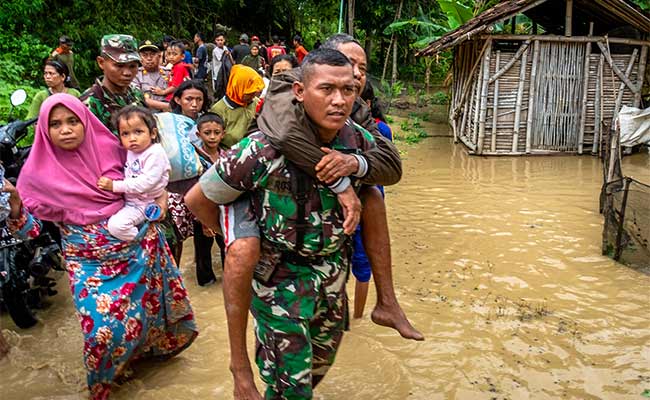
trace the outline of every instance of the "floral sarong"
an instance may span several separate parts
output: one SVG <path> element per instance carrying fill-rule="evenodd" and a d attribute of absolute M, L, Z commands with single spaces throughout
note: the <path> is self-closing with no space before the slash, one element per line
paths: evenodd
<path fill-rule="evenodd" d="M 86 367 L 88 384 L 92 399 L 106 399 L 110 393 L 111 385 L 117 375 L 123 372 L 128 363 L 138 359 L 149 358 L 165 359 L 178 354 L 190 345 L 198 334 L 190 302 L 179 271 L 173 260 L 163 235 L 157 224 L 146 225 L 133 242 L 121 242 L 109 234 L 104 221 L 96 224 L 60 226 L 63 242 L 63 252 L 69 274 L 70 287 L 84 337 L 84 363 Z M 10 220 L 10 228 L 18 237 L 36 237 L 40 229 L 40 223 L 25 211 L 19 220 Z"/>

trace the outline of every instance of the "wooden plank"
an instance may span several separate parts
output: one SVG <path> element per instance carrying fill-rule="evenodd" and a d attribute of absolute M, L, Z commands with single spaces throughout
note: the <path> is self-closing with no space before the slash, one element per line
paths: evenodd
<path fill-rule="evenodd" d="M 626 84 L 625 82 L 622 82 L 619 87 L 614 110 L 614 114 L 617 115 L 621 108 L 623 99 L 624 91 Z M 638 50 L 634 49 L 625 72 L 625 79 L 629 81 L 629 76 L 630 76 L 634 66 L 638 52 Z M 607 58 L 607 54 L 605 54 L 605 58 Z"/>
<path fill-rule="evenodd" d="M 595 111 L 594 132 L 594 137 L 592 147 L 592 154 L 598 153 L 600 149 L 601 132 L 602 122 L 602 105 L 601 101 L 602 97 L 603 75 L 604 61 L 604 57 L 601 53 L 599 60 L 598 69 L 596 76 L 596 87 L 594 99 L 595 104 L 594 107 Z"/>
<path fill-rule="evenodd" d="M 537 65 L 539 61 L 540 43 L 536 40 L 534 43 L 533 57 L 531 69 L 531 74 L 529 90 L 529 102 L 527 112 L 526 137 L 526 153 L 530 153 L 532 144 L 533 124 L 535 109 L 534 110 L 536 93 L 537 77 Z"/>
<path fill-rule="evenodd" d="M 492 153 L 496 152 L 496 146 L 497 124 L 498 116 L 499 94 L 499 80 L 497 79 L 494 83 L 494 95 L 493 104 L 492 125 L 491 144 L 490 148 Z M 500 67 L 500 60 L 501 52 L 497 50 L 496 55 L 495 66 L 495 70 L 498 71 Z"/>
<path fill-rule="evenodd" d="M 587 42 L 586 47 L 584 64 L 584 68 L 582 101 L 580 105 L 581 109 L 579 134 L 578 139 L 578 155 L 583 153 L 584 140 L 585 126 L 587 111 L 587 102 L 588 98 L 590 62 L 591 48 L 592 44 Z M 593 32 L 594 25 L 592 21 L 590 24 L 590 37 Z"/>
<path fill-rule="evenodd" d="M 610 52 L 608 50 L 602 43 L 598 42 L 597 44 L 601 50 L 604 55 L 606 60 L 615 74 L 619 77 L 619 79 L 625 83 L 633 93 L 636 93 L 636 85 L 633 84 L 626 75 L 624 75 L 616 65 L 612 59 Z M 634 49 L 634 55 L 639 50 Z"/>
<path fill-rule="evenodd" d="M 493 83 L 494 81 L 498 79 L 514 65 L 514 64 L 529 47 L 530 41 L 525 41 L 520 47 L 510 61 L 509 61 L 490 78 L 489 83 Z"/>
<path fill-rule="evenodd" d="M 639 109 L 641 102 L 641 97 L 643 85 L 645 77 L 645 72 L 647 63 L 648 53 L 648 46 L 643 46 L 641 52 L 637 77 L 637 85 L 638 91 L 635 93 L 633 106 Z"/>
<path fill-rule="evenodd" d="M 488 92 L 490 71 L 490 67 L 491 47 L 492 43 L 491 40 L 485 52 L 483 60 L 482 75 L 480 99 L 480 110 L 478 132 L 478 136 L 476 152 L 480 155 L 482 153 L 483 149 L 487 111 Z"/>
<path fill-rule="evenodd" d="M 577 43 L 581 43 L 590 42 L 595 43 L 599 42 L 604 43 L 626 44 L 628 45 L 645 46 L 650 45 L 650 41 L 634 39 L 599 36 L 574 36 L 568 37 L 557 35 L 523 35 L 501 34 L 484 34 L 479 36 L 479 38 L 484 39 L 491 38 L 495 40 L 516 41 L 537 40 L 543 42 L 563 42 L 568 43 L 572 42 Z"/>
<path fill-rule="evenodd" d="M 524 87 L 526 75 L 527 51 L 525 51 L 521 59 L 520 66 L 519 85 L 517 95 L 516 109 L 515 116 L 515 126 L 513 131 L 513 135 L 512 152 L 518 152 L 518 143 L 520 126 L 521 118 L 521 111 L 523 96 Z"/>
<path fill-rule="evenodd" d="M 565 21 L 565 36 L 569 37 L 572 36 L 572 32 L 573 12 L 573 0 L 566 0 Z"/>

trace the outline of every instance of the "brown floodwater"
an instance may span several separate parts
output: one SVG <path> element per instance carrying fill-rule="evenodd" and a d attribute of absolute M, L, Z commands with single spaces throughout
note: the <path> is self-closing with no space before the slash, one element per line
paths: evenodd
<path fill-rule="evenodd" d="M 375 297 L 372 290 L 364 319 L 352 321 L 352 330 L 346 334 L 334 367 L 316 391 L 315 399 L 641 399 L 644 390 L 650 389 L 650 276 L 618 264 L 601 255 L 602 218 L 598 212 L 598 196 L 602 177 L 599 160 L 588 156 L 493 158 L 469 157 L 463 148 L 445 137 L 434 137 L 413 145 L 402 144 L 404 177 L 400 185 L 386 189 L 392 240 L 395 284 L 399 300 L 415 325 L 427 336 L 424 342 L 404 341 L 391 330 L 375 325 L 367 318 Z M 13 347 L 8 357 L 0 361 L 0 399 L 85 399 L 85 372 L 81 360 L 82 337 L 67 288 L 67 278 L 62 276 L 50 307 L 37 313 L 42 323 L 28 330 L 17 329 L 6 314 L 0 317 L 1 328 Z M 140 365 L 133 378 L 114 390 L 114 399 L 232 399 L 232 382 L 228 368 L 228 347 L 221 284 L 203 288 L 196 285 L 190 240 L 186 245 L 182 267 L 201 332 L 196 342 L 186 351 L 168 363 Z M 650 183 L 650 159 L 647 154 L 637 154 L 624 160 L 625 173 Z M 448 132 L 445 126 L 436 126 L 434 132 Z"/>

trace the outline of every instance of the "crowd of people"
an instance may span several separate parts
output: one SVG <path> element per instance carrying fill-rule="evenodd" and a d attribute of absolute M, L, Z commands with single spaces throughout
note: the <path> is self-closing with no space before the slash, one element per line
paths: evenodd
<path fill-rule="evenodd" d="M 248 311 L 255 317 L 256 362 L 266 387 L 264 398 L 309 399 L 332 364 L 348 322 L 346 287 L 350 260 L 357 282 L 354 315 L 361 318 L 372 273 L 378 297 L 370 318 L 376 323 L 396 329 L 405 339 L 424 340 L 400 307 L 393 288 L 390 243 L 382 185 L 393 185 L 401 179 L 401 162 L 377 99 L 366 77 L 367 57 L 362 46 L 350 35 L 336 34 L 308 53 L 299 35 L 293 38 L 294 55 L 274 36 L 268 44 L 242 33 L 238 44 L 229 49 L 222 33 L 216 34 L 212 44 L 197 32 L 193 56 L 184 41 L 165 36 L 160 45 L 148 39 L 138 43 L 131 35 L 115 34 L 102 37 L 97 64 L 104 74 L 82 93 L 75 89 L 72 43 L 66 36 L 43 67 L 47 89 L 35 97 L 29 115 L 38 116 L 34 144 L 15 188 L 6 180 L 3 190 L 10 193 L 10 228 L 17 237 L 37 237 L 43 220 L 55 222 L 61 231 L 72 294 L 84 337 L 84 359 L 92 399 L 108 398 L 112 383 L 142 358 L 171 358 L 192 344 L 198 332 L 179 266 L 183 241 L 192 235 L 198 285 L 206 286 L 216 282 L 211 253 L 215 241 L 220 250 L 235 399 L 259 399 L 246 346 Z M 168 183 L 173 169 L 161 144 L 156 115 L 162 111 L 182 116 L 195 126 L 195 151 L 205 171 L 182 190 Z M 150 214 L 151 206 L 163 212 Z"/>

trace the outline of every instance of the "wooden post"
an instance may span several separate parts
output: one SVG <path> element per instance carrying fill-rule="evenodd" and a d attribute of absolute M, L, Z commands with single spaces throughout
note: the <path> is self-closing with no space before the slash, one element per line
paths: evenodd
<path fill-rule="evenodd" d="M 584 66 L 583 89 L 581 105 L 580 125 L 578 139 L 578 154 L 583 154 L 584 140 L 584 135 L 587 112 L 587 106 L 589 83 L 589 79 L 590 57 L 592 44 L 587 42 L 586 47 Z M 589 36 L 593 35 L 594 22 L 590 22 L 589 32 Z"/>
<path fill-rule="evenodd" d="M 485 134 L 485 128 L 487 113 L 488 90 L 490 70 L 490 58 L 491 54 L 492 40 L 490 40 L 483 58 L 483 69 L 480 99 L 480 110 L 478 132 L 478 136 L 476 152 L 478 155 L 482 154 Z"/>
<path fill-rule="evenodd" d="M 535 109 L 534 110 L 537 82 L 537 66 L 539 58 L 540 46 L 540 42 L 536 41 L 534 43 L 533 57 L 529 88 L 529 101 L 527 113 L 526 142 L 526 153 L 531 153 L 531 146 L 533 131 L 533 125 Z"/>
<path fill-rule="evenodd" d="M 645 75 L 646 65 L 647 67 L 648 46 L 643 46 L 641 52 L 641 57 L 639 61 L 638 75 L 637 90 L 634 97 L 634 107 L 639 108 L 641 101 L 641 97 Z"/>
<path fill-rule="evenodd" d="M 572 36 L 572 31 L 573 9 L 573 0 L 566 0 L 566 4 L 565 25 L 565 36 Z"/>
<path fill-rule="evenodd" d="M 492 121 L 492 125 L 491 146 L 490 148 L 492 153 L 496 153 L 496 145 L 497 125 L 498 115 L 499 93 L 499 83 L 498 78 L 494 84 L 493 114 Z M 500 65 L 500 59 L 501 53 L 497 49 L 496 55 L 495 66 L 495 70 L 499 71 Z"/>
<path fill-rule="evenodd" d="M 520 63 L 519 85 L 518 86 L 517 96 L 515 108 L 515 115 L 514 128 L 512 140 L 512 152 L 517 154 L 518 150 L 518 142 L 521 120 L 521 113 L 523 96 L 524 86 L 526 75 L 527 57 L 528 51 L 526 50 L 523 54 Z"/>
<path fill-rule="evenodd" d="M 595 113 L 594 124 L 594 136 L 592 148 L 592 154 L 595 154 L 600 151 L 600 141 L 601 137 L 600 133 L 602 124 L 602 102 L 601 104 L 603 80 L 604 56 L 601 54 L 599 61 L 598 70 L 596 78 L 595 104 L 594 105 Z"/>

